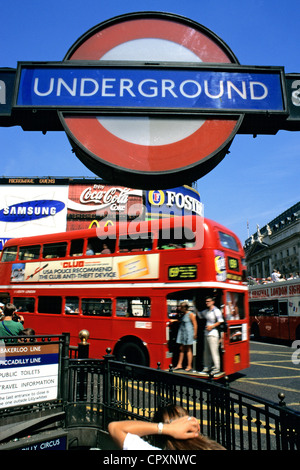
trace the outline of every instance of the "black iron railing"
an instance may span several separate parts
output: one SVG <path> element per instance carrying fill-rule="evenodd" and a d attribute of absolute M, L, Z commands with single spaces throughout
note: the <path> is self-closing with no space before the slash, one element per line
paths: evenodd
<path fill-rule="evenodd" d="M 215 382 L 185 376 L 169 371 L 157 370 L 115 361 L 109 354 L 102 360 L 70 360 L 69 379 L 70 377 L 67 419 L 67 426 L 91 426 L 106 430 L 110 420 L 129 419 L 140 419 L 151 420 L 155 412 L 159 407 L 171 404 L 178 404 L 187 409 L 189 413 L 199 419 L 202 433 L 217 441 L 229 450 L 296 450 L 300 448 L 300 413 L 286 407 L 281 400 L 278 405 L 248 394 L 239 392 L 225 385 L 221 385 Z"/>
<path fill-rule="evenodd" d="M 107 437 L 107 427 L 110 420 L 135 419 L 151 420 L 158 408 L 171 404 L 177 404 L 187 409 L 188 413 L 199 419 L 201 432 L 222 444 L 227 450 L 300 450 L 300 413 L 285 406 L 284 396 L 279 394 L 279 404 L 273 403 L 249 394 L 239 392 L 230 387 L 227 382 L 221 384 L 214 381 L 190 377 L 170 371 L 164 371 L 135 365 L 116 361 L 109 352 L 103 359 L 88 359 L 88 344 L 85 338 L 76 347 L 70 348 L 68 333 L 60 336 L 39 337 L 31 338 L 37 342 L 53 342 L 59 344 L 60 350 L 58 400 L 0 409 L 0 448 L 16 447 L 15 440 L 21 438 L 27 443 L 28 430 L 38 435 L 45 431 L 45 425 L 54 432 L 63 432 L 69 448 L 82 446 L 87 447 L 97 446 L 110 450 L 115 449 L 112 443 Z M 20 339 L 16 338 L 16 344 L 20 344 Z"/>

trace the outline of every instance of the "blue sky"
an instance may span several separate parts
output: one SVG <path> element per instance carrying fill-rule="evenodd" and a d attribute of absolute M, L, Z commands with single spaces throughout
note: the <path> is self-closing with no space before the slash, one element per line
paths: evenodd
<path fill-rule="evenodd" d="M 241 0 L 183 0 L 134 0 L 105 2 L 96 0 L 52 0 L 48 2 L 40 0 L 15 0 L 11 2 L 1 2 L 0 53 L 0 67 L 16 67 L 18 61 L 61 61 L 69 49 L 82 34 L 103 21 L 121 14 L 138 11 L 165 11 L 185 16 L 207 27 L 220 37 L 232 50 L 242 65 L 284 66 L 286 73 L 300 73 L 299 34 L 300 28 L 299 0 L 289 0 L 285 2 L 277 0 L 253 0 L 249 2 Z M 250 234 L 255 233 L 257 223 L 261 227 L 285 210 L 300 200 L 299 191 L 300 132 L 279 131 L 275 136 L 259 136 L 255 139 L 250 135 L 236 135 L 230 149 L 230 153 L 214 170 L 196 182 L 204 207 L 205 216 L 220 222 L 235 232 L 243 243 L 248 236 L 247 225 L 248 220 Z M 94 176 L 75 156 L 64 132 L 49 132 L 45 135 L 39 132 L 24 132 L 20 127 L 0 128 L 1 176 L 78 176 Z"/>

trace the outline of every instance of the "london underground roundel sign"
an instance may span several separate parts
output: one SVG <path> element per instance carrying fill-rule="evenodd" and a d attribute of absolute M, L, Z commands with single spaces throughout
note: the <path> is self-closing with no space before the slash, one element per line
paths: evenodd
<path fill-rule="evenodd" d="M 117 183 L 146 189 L 156 187 L 165 188 L 183 184 L 188 181 L 194 181 L 212 170 L 225 155 L 241 123 L 242 115 L 223 115 L 219 117 L 178 114 L 168 114 L 168 109 L 164 109 L 161 114 L 140 115 L 136 113 L 121 114 L 78 112 L 60 112 L 60 118 L 77 156 L 89 169 L 100 176 Z M 143 99 L 148 99 L 149 107 L 153 97 L 170 95 L 177 98 L 180 92 L 185 98 L 195 97 L 199 91 L 195 84 L 188 80 L 181 82 L 179 90 L 174 89 L 171 80 L 164 77 L 164 72 L 170 63 L 201 64 L 199 63 L 222 64 L 239 63 L 232 51 L 213 33 L 202 26 L 188 19 L 165 13 L 143 12 L 117 17 L 100 24 L 83 35 L 71 48 L 65 57 L 64 62 L 81 61 L 105 61 L 110 64 L 142 62 L 146 64 L 157 64 L 161 66 L 159 78 L 152 76 L 147 79 L 143 78 L 135 87 L 133 80 L 128 78 L 124 66 L 117 78 L 102 80 L 102 96 L 122 98 L 126 95 L 131 99 L 139 99 L 138 92 Z"/>

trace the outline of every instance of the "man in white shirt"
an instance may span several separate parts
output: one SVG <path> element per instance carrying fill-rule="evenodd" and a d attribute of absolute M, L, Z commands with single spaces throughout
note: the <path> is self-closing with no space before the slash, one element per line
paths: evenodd
<path fill-rule="evenodd" d="M 218 328 L 220 324 L 224 321 L 221 311 L 214 305 L 216 303 L 212 297 L 207 297 L 206 300 L 207 309 L 201 312 L 197 312 L 198 318 L 204 318 L 206 321 L 204 341 L 204 370 L 199 374 L 207 375 L 209 372 L 213 375 L 220 373 L 220 364 L 219 343 L 220 337 Z"/>
<path fill-rule="evenodd" d="M 280 273 L 278 270 L 274 269 L 272 273 L 271 278 L 273 282 L 277 282 L 280 281 L 281 274 Z"/>

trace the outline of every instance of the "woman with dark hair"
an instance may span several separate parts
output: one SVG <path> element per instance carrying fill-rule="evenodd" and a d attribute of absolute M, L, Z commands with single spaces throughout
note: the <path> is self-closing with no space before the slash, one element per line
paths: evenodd
<path fill-rule="evenodd" d="M 215 441 L 212 440 L 198 432 L 194 438 L 189 438 L 184 440 L 180 439 L 176 439 L 169 435 L 164 435 L 160 441 L 160 445 L 163 444 L 162 448 L 168 450 L 227 450 Z M 154 416 L 153 421 L 158 422 L 163 422 L 164 425 L 170 423 L 175 422 L 181 418 L 185 417 L 189 420 L 190 418 L 187 412 L 183 407 L 171 405 L 164 408 L 162 408 L 156 412 Z M 155 436 L 154 440 L 155 444 L 157 440 L 157 436 Z"/>
<path fill-rule="evenodd" d="M 155 415 L 153 422 L 147 422 L 135 420 L 130 420 L 115 422 L 111 422 L 108 427 L 109 433 L 118 446 L 124 450 L 222 450 L 227 450 L 216 442 L 200 434 L 200 429 L 198 420 L 194 417 L 188 416 L 187 411 L 181 407 L 172 405 L 158 411 Z M 141 438 L 147 436 L 155 436 L 155 445 L 152 445 Z"/>

